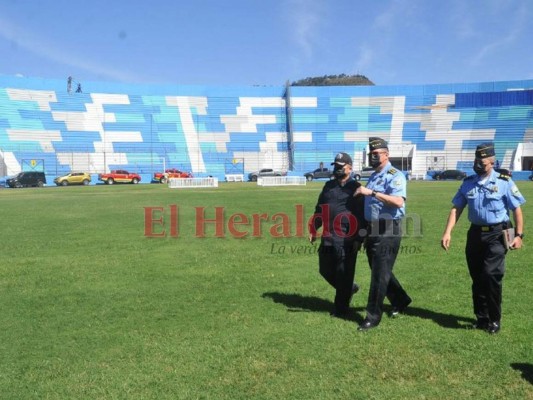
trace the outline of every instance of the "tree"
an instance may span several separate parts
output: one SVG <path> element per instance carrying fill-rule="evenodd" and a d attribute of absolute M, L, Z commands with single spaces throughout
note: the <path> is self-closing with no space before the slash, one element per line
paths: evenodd
<path fill-rule="evenodd" d="M 309 77 L 292 82 L 291 86 L 372 86 L 375 84 L 365 76 L 360 74 L 352 75 L 341 74 L 339 75 L 325 75 L 322 77 Z"/>

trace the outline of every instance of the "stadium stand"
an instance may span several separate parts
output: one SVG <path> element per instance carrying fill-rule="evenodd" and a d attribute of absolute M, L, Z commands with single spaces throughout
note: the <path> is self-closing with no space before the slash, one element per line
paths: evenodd
<path fill-rule="evenodd" d="M 50 181 L 56 176 L 72 171 L 85 171 L 96 174 L 116 169 L 125 169 L 143 175 L 142 182 L 150 182 L 153 173 L 169 168 L 191 171 L 195 177 L 215 177 L 223 181 L 227 175 L 243 174 L 263 168 L 281 169 L 297 176 L 328 162 L 339 151 L 349 152 L 354 160 L 354 170 L 362 169 L 365 164 L 368 136 L 378 136 L 389 140 L 392 164 L 418 178 L 433 170 L 458 169 L 471 173 L 471 161 L 476 144 L 481 141 L 494 141 L 501 167 L 513 170 L 513 179 L 527 179 L 533 166 L 533 80 L 411 86 L 297 87 L 227 87 L 119 84 L 104 82 L 84 82 L 83 93 L 68 93 L 62 80 L 0 76 L 0 176 L 12 175 L 23 170 L 36 169 L 44 170 Z"/>

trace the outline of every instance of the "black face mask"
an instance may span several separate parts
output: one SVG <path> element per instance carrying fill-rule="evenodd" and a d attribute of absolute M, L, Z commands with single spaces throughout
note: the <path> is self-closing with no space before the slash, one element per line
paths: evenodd
<path fill-rule="evenodd" d="M 473 167 L 473 169 L 477 175 L 483 175 L 486 171 L 485 172 L 485 167 L 481 161 L 475 161 Z"/>
<path fill-rule="evenodd" d="M 369 156 L 369 163 L 372 168 L 376 168 L 377 167 L 381 164 L 380 159 L 380 155 L 378 154 L 372 154 L 372 152 Z"/>
<path fill-rule="evenodd" d="M 339 165 L 335 164 L 333 172 L 333 174 L 337 179 L 341 179 L 345 178 L 347 174 L 345 173 L 344 166 Z"/>

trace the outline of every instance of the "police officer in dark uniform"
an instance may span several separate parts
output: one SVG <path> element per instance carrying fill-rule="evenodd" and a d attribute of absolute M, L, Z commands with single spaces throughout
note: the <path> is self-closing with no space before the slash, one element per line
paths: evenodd
<path fill-rule="evenodd" d="M 363 214 L 362 200 L 353 197 L 354 192 L 361 184 L 352 178 L 352 158 L 346 153 L 341 152 L 336 155 L 334 162 L 333 179 L 325 184 L 319 196 L 315 209 L 315 213 L 309 225 L 309 239 L 312 244 L 318 236 L 317 231 L 322 226 L 321 241 L 318 252 L 319 258 L 319 272 L 330 285 L 336 289 L 334 305 L 331 315 L 340 318 L 346 318 L 352 296 L 359 290 L 359 286 L 354 283 L 355 267 L 357 253 L 361 246 L 362 239 L 358 236 Z"/>
<path fill-rule="evenodd" d="M 369 179 L 366 187 L 361 186 L 356 191 L 356 196 L 364 197 L 364 214 L 367 225 L 368 235 L 366 239 L 366 249 L 369 265 L 371 269 L 371 280 L 365 319 L 357 329 L 364 331 L 375 327 L 380 323 L 383 311 L 382 307 L 386 296 L 393 307 L 392 315 L 396 316 L 406 308 L 412 301 L 392 272 L 393 267 L 400 247 L 401 239 L 401 221 L 405 214 L 406 186 L 406 179 L 403 173 L 393 168 L 389 160 L 388 143 L 380 137 L 370 137 L 369 142 L 369 157 L 370 165 L 376 170 Z"/>
<path fill-rule="evenodd" d="M 482 143 L 476 147 L 474 167 L 476 174 L 466 177 L 452 201 L 453 206 L 450 212 L 441 242 L 442 248 L 449 250 L 452 230 L 459 219 L 465 207 L 468 206 L 468 219 L 472 223 L 467 235 L 466 258 L 472 282 L 472 293 L 474 313 L 477 320 L 472 327 L 482 329 L 494 334 L 500 330 L 502 293 L 502 282 L 505 270 L 505 257 L 507 250 L 504 244 L 503 230 L 511 227 L 509 213 L 511 209 L 515 223 L 515 237 L 510 245 L 513 250 L 522 247 L 523 231 L 523 217 L 521 207 L 525 200 L 510 177 L 494 171 L 495 155 L 493 143 Z"/>

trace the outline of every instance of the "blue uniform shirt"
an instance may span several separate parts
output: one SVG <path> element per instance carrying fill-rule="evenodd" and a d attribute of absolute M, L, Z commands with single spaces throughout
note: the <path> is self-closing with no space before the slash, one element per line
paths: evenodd
<path fill-rule="evenodd" d="M 406 179 L 404 174 L 392 167 L 390 162 L 379 172 L 374 172 L 369 179 L 366 187 L 372 190 L 394 196 L 400 196 L 406 199 Z M 365 205 L 364 209 L 365 219 L 369 221 L 380 219 L 401 219 L 405 214 L 405 204 L 400 208 L 392 207 L 386 205 L 375 197 L 369 196 L 365 196 Z"/>
<path fill-rule="evenodd" d="M 492 170 L 491 174 L 487 178 L 482 184 L 479 175 L 471 175 L 465 179 L 451 202 L 458 208 L 463 208 L 468 205 L 468 218 L 471 223 L 478 225 L 492 225 L 510 221 L 508 209 L 514 210 L 523 204 L 525 200 L 515 184 L 510 177 Z"/>

